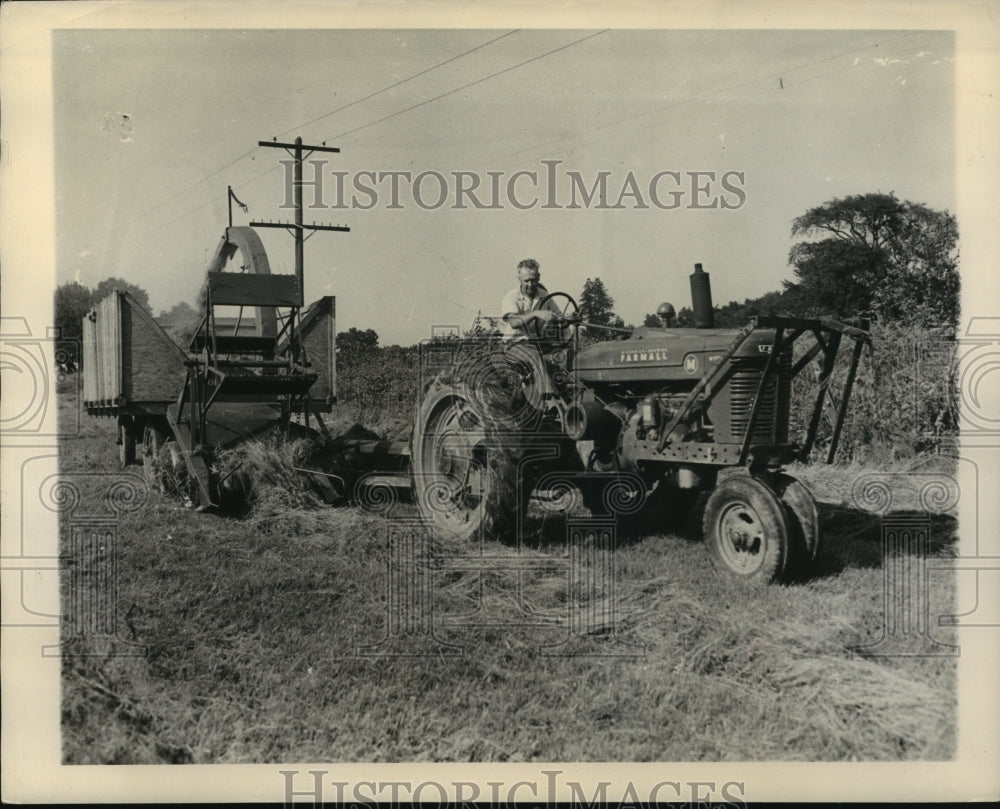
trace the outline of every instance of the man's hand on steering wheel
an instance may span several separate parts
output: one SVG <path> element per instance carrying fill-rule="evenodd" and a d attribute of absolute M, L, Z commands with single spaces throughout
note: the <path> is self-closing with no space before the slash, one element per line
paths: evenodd
<path fill-rule="evenodd" d="M 561 342 L 568 338 L 562 332 L 563 328 L 580 322 L 579 308 L 575 301 L 569 294 L 557 291 L 546 295 L 540 300 L 534 312 L 538 317 L 536 323 L 540 324 L 537 329 L 544 339 L 545 333 L 555 325 L 561 331 L 556 339 Z M 559 312 L 554 311 L 546 305 L 555 298 L 565 298 L 566 302 Z"/>
<path fill-rule="evenodd" d="M 557 291 L 545 295 L 539 302 L 536 308 L 537 312 L 549 312 L 559 319 L 562 323 L 574 323 L 580 320 L 579 307 L 574 299 L 568 293 Z M 566 303 L 562 305 L 562 310 L 557 313 L 545 307 L 551 300 L 562 297 L 566 299 Z"/>

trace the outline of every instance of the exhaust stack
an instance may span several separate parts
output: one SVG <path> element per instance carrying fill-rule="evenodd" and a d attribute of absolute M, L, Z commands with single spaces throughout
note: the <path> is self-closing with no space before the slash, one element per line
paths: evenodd
<path fill-rule="evenodd" d="M 708 273 L 704 272 L 701 263 L 695 263 L 694 271 L 690 276 L 693 318 L 695 328 L 714 328 L 714 312 L 711 294 L 710 277 Z"/>

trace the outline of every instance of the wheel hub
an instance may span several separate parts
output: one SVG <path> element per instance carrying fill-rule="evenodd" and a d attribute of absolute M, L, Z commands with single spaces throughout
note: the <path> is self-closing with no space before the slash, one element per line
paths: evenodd
<path fill-rule="evenodd" d="M 478 418 L 460 402 L 455 402 L 442 413 L 433 432 L 432 463 L 441 484 L 433 497 L 440 513 L 450 511 L 450 518 L 468 522 L 471 514 L 479 505 L 484 493 L 482 446 L 484 436 Z"/>
<path fill-rule="evenodd" d="M 720 533 L 727 541 L 722 544 L 722 552 L 727 556 L 727 561 L 736 567 L 747 571 L 751 570 L 760 564 L 762 559 L 761 551 L 764 543 L 764 533 L 762 524 L 756 512 L 746 503 L 734 503 L 728 507 L 720 517 Z"/>

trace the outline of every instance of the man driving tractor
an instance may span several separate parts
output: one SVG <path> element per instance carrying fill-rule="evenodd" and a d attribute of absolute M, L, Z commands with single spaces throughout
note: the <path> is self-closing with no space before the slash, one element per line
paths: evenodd
<path fill-rule="evenodd" d="M 540 270 L 538 262 L 531 258 L 520 261 L 517 267 L 519 285 L 506 294 L 500 307 L 504 324 L 503 341 L 518 341 L 541 336 L 548 324 L 563 314 L 555 300 L 548 300 L 543 307 L 539 308 L 539 304 L 547 297 L 548 291 L 540 282 Z"/>
<path fill-rule="evenodd" d="M 540 282 L 540 269 L 537 261 L 529 258 L 519 262 L 517 269 L 519 285 L 505 295 L 501 308 L 504 325 L 503 342 L 509 346 L 504 353 L 502 362 L 509 370 L 513 370 L 520 376 L 525 388 L 524 393 L 534 407 L 542 410 L 545 400 L 557 394 L 550 381 L 550 374 L 553 369 L 548 367 L 547 352 L 575 336 L 574 327 L 564 324 L 568 312 L 561 309 L 555 298 L 565 294 L 561 292 L 552 297 Z M 576 306 L 574 302 L 572 314 L 576 314 Z"/>

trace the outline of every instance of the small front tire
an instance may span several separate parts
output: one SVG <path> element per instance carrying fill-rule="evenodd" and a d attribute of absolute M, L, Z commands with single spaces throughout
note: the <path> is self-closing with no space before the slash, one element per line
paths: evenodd
<path fill-rule="evenodd" d="M 768 486 L 750 475 L 736 475 L 721 481 L 707 500 L 703 524 L 704 536 L 713 561 L 718 568 L 743 580 L 766 583 L 780 581 L 784 575 L 789 556 L 789 534 L 786 508 Z"/>
<path fill-rule="evenodd" d="M 786 577 L 806 578 L 815 573 L 821 549 L 821 538 L 816 501 L 807 487 L 800 481 L 788 475 L 781 473 L 765 477 L 765 481 L 780 499 L 786 510 L 788 518 L 790 545 L 790 554 L 786 569 Z"/>

